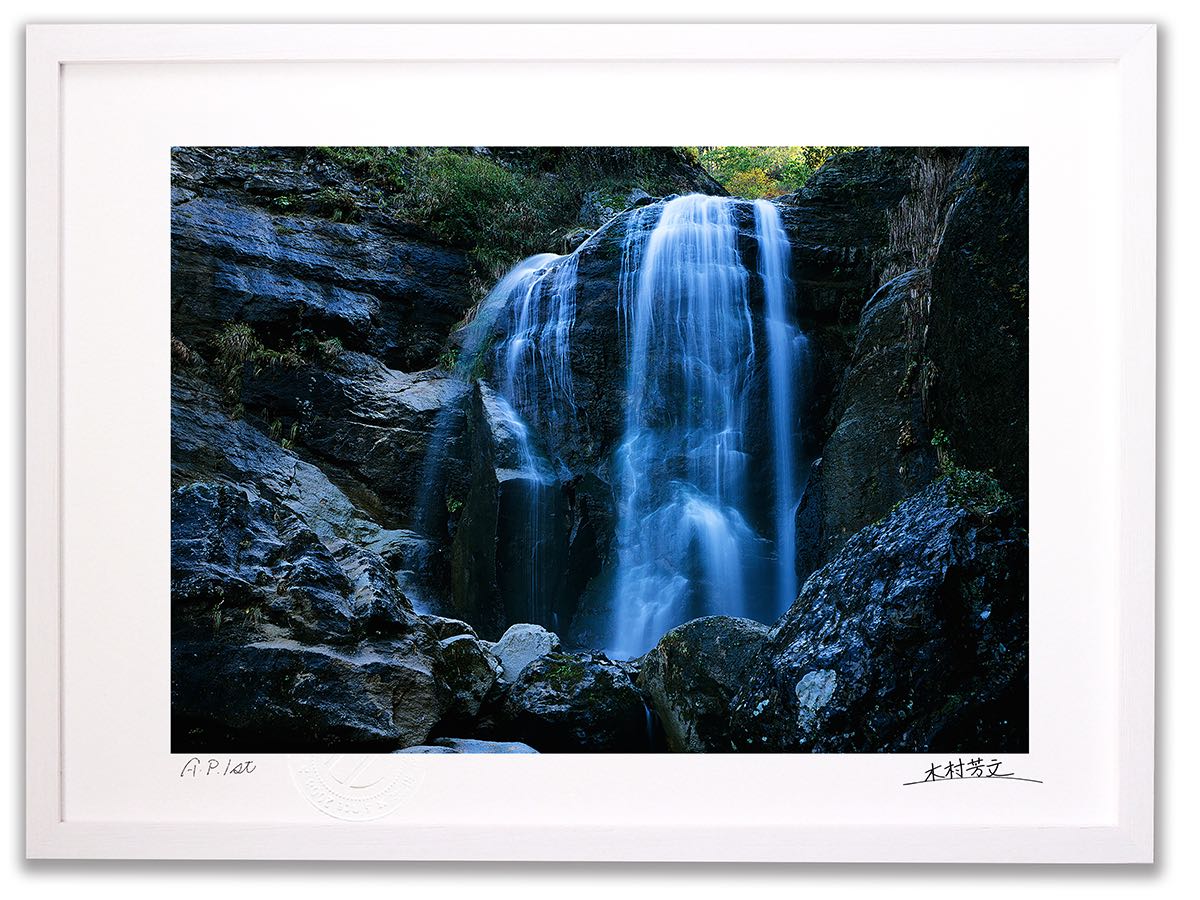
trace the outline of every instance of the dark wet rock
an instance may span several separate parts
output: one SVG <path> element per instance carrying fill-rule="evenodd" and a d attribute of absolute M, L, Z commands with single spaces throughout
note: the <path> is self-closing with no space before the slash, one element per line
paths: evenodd
<path fill-rule="evenodd" d="M 439 643 L 437 674 L 448 686 L 451 693 L 443 723 L 469 723 L 478 716 L 482 704 L 500 675 L 501 666 L 494 656 L 472 635 L 462 634 L 442 639 Z"/>
<path fill-rule="evenodd" d="M 372 353 L 394 368 L 413 370 L 432 366 L 450 329 L 470 305 L 471 268 L 464 253 L 422 240 L 382 218 L 352 223 L 310 214 L 292 214 L 291 208 L 304 209 L 305 198 L 331 188 L 353 200 L 353 184 L 328 167 L 322 175 L 298 157 L 276 156 L 271 160 L 272 178 L 245 177 L 252 160 L 244 157 L 242 178 L 234 174 L 237 156 L 180 150 L 173 157 L 174 192 L 172 210 L 172 329 L 175 336 L 200 346 L 227 322 L 247 321 L 263 332 L 284 338 L 303 328 L 340 339 L 347 347 Z"/>
<path fill-rule="evenodd" d="M 649 717 L 642 696 L 624 669 L 599 653 L 566 654 L 555 652 L 542 657 L 526 667 L 517 681 L 506 691 L 495 727 L 495 738 L 527 743 L 540 752 L 643 752 L 650 749 Z"/>
<path fill-rule="evenodd" d="M 469 624 L 460 620 L 422 613 L 420 617 L 423 623 L 427 625 L 439 641 L 462 635 L 467 635 L 473 638 L 477 638 L 475 631 Z"/>
<path fill-rule="evenodd" d="M 422 502 L 442 495 L 447 474 L 453 475 L 463 452 L 465 421 L 461 406 L 469 388 L 462 381 L 430 371 L 411 375 L 385 368 L 378 360 L 366 354 L 343 352 L 332 366 L 307 365 L 296 368 L 272 367 L 243 376 L 241 399 L 246 408 L 281 421 L 281 430 L 293 433 L 295 442 L 378 496 L 390 519 L 408 527 L 425 524 L 413 520 Z M 404 554 L 406 565 L 419 561 L 419 554 Z"/>
<path fill-rule="evenodd" d="M 1017 513 L 992 482 L 963 480 L 960 484 L 939 480 L 901 504 L 881 521 L 856 533 L 829 564 L 813 574 L 749 667 L 733 705 L 732 736 L 739 749 L 773 751 L 868 752 L 960 752 L 985 747 L 991 752 L 1028 752 L 1027 535 L 1016 523 Z"/>
<path fill-rule="evenodd" d="M 730 709 L 734 696 L 741 687 L 747 666 L 768 636 L 768 627 L 752 620 L 722 616 L 712 616 L 693 620 L 669 631 L 641 661 L 637 685 L 644 691 L 660 721 L 668 750 L 680 752 L 727 752 L 736 748 L 730 740 Z"/>
<path fill-rule="evenodd" d="M 456 666 L 442 666 L 441 649 L 429 628 L 415 614 L 384 561 L 366 549 L 336 537 L 324 540 L 285 506 L 262 497 L 254 485 L 196 481 L 176 487 L 172 497 L 172 693 L 173 744 L 177 750 L 367 749 L 421 742 L 441 717 L 448 702 L 475 688 Z"/>
<path fill-rule="evenodd" d="M 468 417 L 468 456 L 471 466 L 470 487 L 456 531 L 452 552 L 452 593 L 455 612 L 475 626 L 483 637 L 496 638 L 513 622 L 553 623 L 556 589 L 562 574 L 566 549 L 566 525 L 561 487 L 535 444 L 527 453 L 521 443 L 520 426 L 506 402 L 485 383 L 479 382 L 473 392 Z"/>
<path fill-rule="evenodd" d="M 1005 488 L 1018 497 L 1027 497 L 1028 463 L 1028 322 L 1028 150 L 1024 148 L 982 148 L 968 151 L 951 187 L 955 200 L 931 274 L 933 299 L 929 319 L 928 352 L 937 369 L 929 390 L 932 416 L 949 436 L 958 464 L 975 470 L 993 470 Z"/>
<path fill-rule="evenodd" d="M 456 738 L 438 738 L 430 745 L 411 747 L 395 752 L 402 753 L 428 753 L 439 754 L 448 753 L 452 754 L 469 753 L 498 754 L 534 754 L 538 752 L 528 745 L 518 742 L 503 742 Z"/>
<path fill-rule="evenodd" d="M 931 430 L 927 424 L 918 370 L 923 357 L 912 333 L 919 305 L 925 303 L 928 291 L 928 272 L 911 270 L 891 280 L 877 291 L 863 309 L 855 346 L 831 416 L 837 423 L 811 473 L 797 513 L 797 569 L 801 579 L 829 559 L 854 532 L 880 518 L 900 500 L 908 497 L 938 476 L 937 458 L 930 444 Z"/>
<path fill-rule="evenodd" d="M 302 752 L 383 751 L 424 742 L 442 713 L 444 692 L 433 674 L 431 660 L 418 648 L 407 642 L 378 642 L 351 648 L 305 645 L 284 639 L 241 644 L 210 640 L 176 639 L 172 647 L 172 752 Z"/>
<path fill-rule="evenodd" d="M 491 652 L 499 662 L 502 670 L 501 677 L 508 682 L 515 682 L 527 666 L 547 654 L 560 649 L 560 641 L 557 635 L 537 625 L 522 623 L 511 625 L 491 648 Z"/>
<path fill-rule="evenodd" d="M 390 573 L 364 551 L 340 541 L 334 553 L 298 517 L 260 497 L 252 487 L 195 482 L 176 489 L 172 496 L 172 600 L 177 623 L 190 622 L 189 631 L 235 629 L 273 625 L 316 640 L 350 638 L 356 626 L 363 629 L 369 621 L 407 629 L 416 619 Z"/>

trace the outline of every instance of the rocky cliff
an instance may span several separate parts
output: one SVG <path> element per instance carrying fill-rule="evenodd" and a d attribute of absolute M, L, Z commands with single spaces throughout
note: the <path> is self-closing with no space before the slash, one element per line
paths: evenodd
<path fill-rule="evenodd" d="M 623 663 L 596 652 L 594 616 L 611 583 L 617 498 L 614 462 L 628 397 L 619 298 L 622 252 L 655 195 L 721 189 L 677 151 L 460 149 L 448 159 L 490 189 L 477 206 L 432 202 L 422 194 L 445 186 L 427 161 L 339 150 L 183 148 L 172 154 L 172 689 L 174 750 L 340 750 L 466 752 L 525 745 L 539 751 L 942 750 L 970 743 L 1014 751 L 1024 745 L 1027 396 L 1027 162 L 1024 150 L 870 149 L 837 157 L 777 206 L 791 245 L 792 315 L 811 345 L 801 420 L 807 485 L 796 511 L 799 599 L 777 623 L 710 617 L 676 628 L 645 658 Z M 572 425 L 557 420 L 553 379 L 531 382 L 529 436 L 519 435 L 495 390 L 503 377 L 494 351 L 513 326 L 486 304 L 497 260 L 535 251 L 578 252 L 569 351 Z M 749 272 L 758 264 L 750 206 L 737 212 L 738 247 Z M 511 211 L 510 181 L 546 205 L 535 226 Z M 451 214 L 504 223 L 509 232 L 474 238 Z M 752 280 L 746 299 L 763 342 L 763 293 Z M 539 512 L 536 548 L 518 519 L 531 505 Z M 533 597 L 520 576 L 534 559 L 541 584 Z M 761 409 L 749 441 L 766 441 Z M 523 461 L 530 444 L 546 471 Z"/>

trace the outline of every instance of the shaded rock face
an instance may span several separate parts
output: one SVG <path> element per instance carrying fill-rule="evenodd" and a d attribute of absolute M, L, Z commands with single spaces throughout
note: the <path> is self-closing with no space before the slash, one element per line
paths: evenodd
<path fill-rule="evenodd" d="M 456 612 L 476 625 L 484 637 L 495 639 L 509 623 L 531 621 L 552 624 L 555 618 L 554 600 L 565 563 L 566 521 L 561 485 L 542 465 L 532 463 L 520 445 L 511 415 L 502 408 L 503 401 L 483 382 L 478 383 L 473 394 L 468 417 L 467 444 L 471 468 L 470 485 L 452 547 L 452 596 Z"/>
<path fill-rule="evenodd" d="M 738 748 L 731 739 L 730 708 L 735 695 L 741 687 L 747 666 L 762 646 L 769 632 L 768 627 L 753 620 L 715 616 L 696 619 L 673 629 L 642 659 L 638 683 L 660 721 L 668 749 L 678 752 L 727 752 Z"/>
<path fill-rule="evenodd" d="M 995 473 L 1006 490 L 1020 500 L 1027 496 L 1028 396 L 1028 259 L 1027 152 L 1022 149 L 976 149 L 965 152 L 939 151 L 930 170 L 920 168 L 927 155 L 908 156 L 908 192 L 900 199 L 909 204 L 905 216 L 893 209 L 874 257 L 877 271 L 901 271 L 879 288 L 861 309 L 852 351 L 829 407 L 830 432 L 819 452 L 797 513 L 797 571 L 802 577 L 829 561 L 849 536 L 937 477 L 940 469 L 930 441 L 937 430 L 943 432 L 956 466 Z M 831 186 L 815 175 L 810 184 L 827 192 L 842 185 L 836 166 L 830 169 Z M 928 171 L 949 167 L 949 178 L 929 183 Z M 928 265 L 906 271 L 917 256 Z"/>
<path fill-rule="evenodd" d="M 894 504 L 929 483 L 939 473 L 919 387 L 913 375 L 918 361 L 908 342 L 916 305 L 924 301 L 929 273 L 914 270 L 895 277 L 876 292 L 863 309 L 853 354 L 845 373 L 833 414 L 838 422 L 825 444 L 819 465 L 815 466 L 797 512 L 797 571 L 804 577 L 830 557 L 851 535 L 889 510 Z"/>
<path fill-rule="evenodd" d="M 430 371 L 412 375 L 387 368 L 372 356 L 344 351 L 329 368 L 311 364 L 296 368 L 276 366 L 258 370 L 248 369 L 242 379 L 241 401 L 245 407 L 278 419 L 286 429 L 295 423 L 295 441 L 337 472 L 378 497 L 380 515 L 405 528 L 422 528 L 430 523 L 418 519 L 426 495 L 438 489 L 427 479 L 453 480 L 459 472 L 458 462 L 464 455 L 465 418 L 461 408 L 469 388 L 462 381 Z"/>
<path fill-rule="evenodd" d="M 526 667 L 504 696 L 495 725 L 495 734 L 499 739 L 523 741 L 541 752 L 645 752 L 651 748 L 649 717 L 641 694 L 635 686 L 626 668 L 597 653 L 568 654 L 555 652 L 541 657 Z"/>
<path fill-rule="evenodd" d="M 733 741 L 743 750 L 842 752 L 956 752 L 985 747 L 991 752 L 1028 752 L 1027 537 L 1011 507 L 993 506 L 993 497 L 962 494 L 942 479 L 905 501 L 880 522 L 856 533 L 829 564 L 813 574 L 748 668 L 731 708 Z"/>
<path fill-rule="evenodd" d="M 248 322 L 264 333 L 284 337 L 303 327 L 341 340 L 347 347 L 372 353 L 392 368 L 411 370 L 433 365 L 448 329 L 469 308 L 471 270 L 465 253 L 441 247 L 379 216 L 354 224 L 315 216 L 279 213 L 284 203 L 303 208 L 305 199 L 333 189 L 352 197 L 359 189 L 343 171 L 308 157 L 303 150 L 176 150 L 172 157 L 172 325 L 174 337 L 201 345 L 227 322 Z M 256 175 L 261 168 L 270 171 L 270 177 Z"/>
<path fill-rule="evenodd" d="M 938 368 L 929 393 L 933 416 L 951 437 L 960 463 L 968 468 L 993 471 L 1005 487 L 1018 498 L 1028 496 L 1028 150 L 1024 148 L 972 149 L 959 167 L 953 187 L 957 199 L 947 221 L 944 239 L 931 273 L 933 301 L 929 322 L 928 352 Z"/>

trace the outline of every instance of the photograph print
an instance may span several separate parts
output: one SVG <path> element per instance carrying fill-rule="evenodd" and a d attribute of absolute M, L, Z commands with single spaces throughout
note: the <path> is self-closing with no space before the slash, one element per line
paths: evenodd
<path fill-rule="evenodd" d="M 177 147 L 171 151 L 171 737 L 173 753 L 932 753 L 986 755 L 1028 752 L 1028 155 L 1026 147 L 324 147 Z"/>

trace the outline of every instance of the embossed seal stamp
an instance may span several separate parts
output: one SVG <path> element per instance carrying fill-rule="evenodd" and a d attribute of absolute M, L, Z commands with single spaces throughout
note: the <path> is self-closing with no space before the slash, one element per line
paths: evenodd
<path fill-rule="evenodd" d="M 332 817 L 349 821 L 367 821 L 381 818 L 395 811 L 418 787 L 422 779 L 421 773 L 412 768 L 410 761 L 391 756 L 358 755 L 289 756 L 289 769 L 299 792 L 318 810 Z"/>

